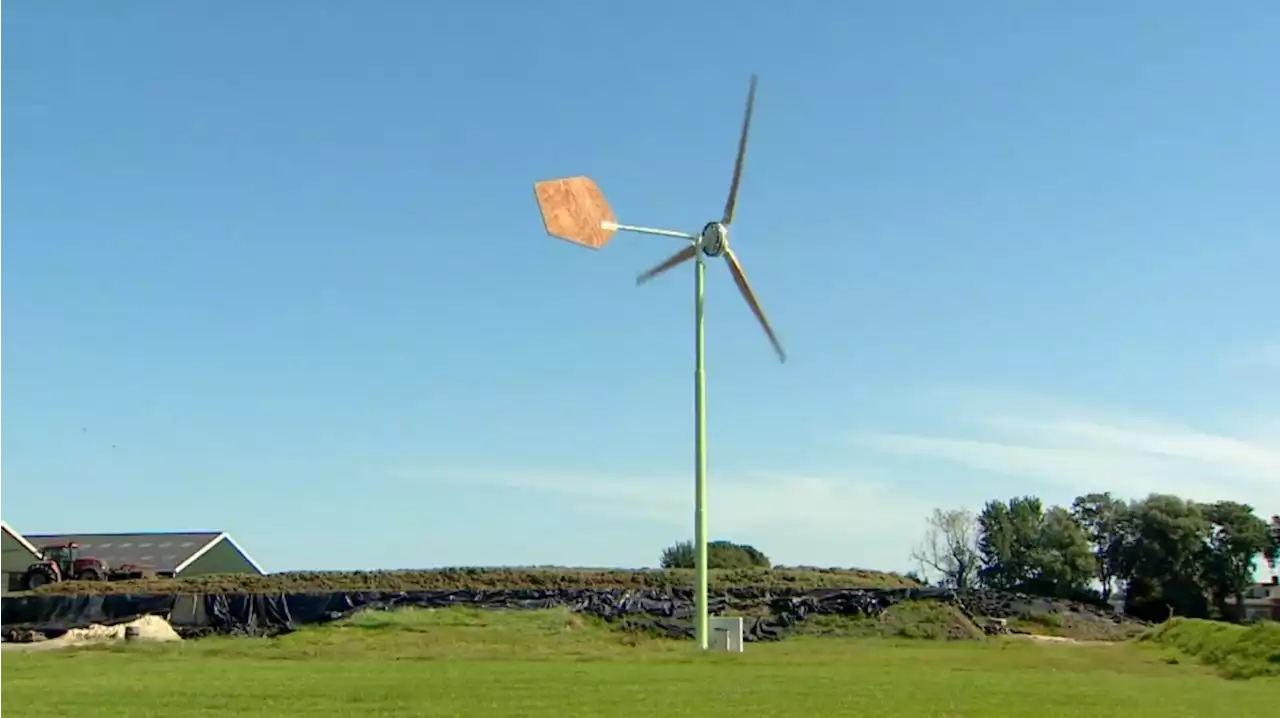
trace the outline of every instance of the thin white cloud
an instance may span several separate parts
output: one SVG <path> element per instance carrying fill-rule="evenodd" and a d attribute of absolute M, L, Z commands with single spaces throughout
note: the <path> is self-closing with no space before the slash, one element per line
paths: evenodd
<path fill-rule="evenodd" d="M 1133 499 L 1158 491 L 1203 501 L 1227 499 L 1250 503 L 1265 515 L 1280 513 L 1280 439 L 1278 417 L 1264 417 L 1228 431 L 1155 420 L 1130 413 L 1097 410 L 1049 397 L 970 392 L 927 394 L 932 416 L 946 419 L 963 430 L 927 433 L 876 432 L 859 435 L 848 458 L 849 467 L 882 466 L 887 455 L 896 457 L 891 471 L 882 468 L 874 473 L 852 468 L 846 473 L 807 474 L 782 472 L 739 475 L 713 472 L 710 481 L 710 521 L 712 536 L 755 543 L 779 563 L 907 568 L 910 549 L 921 538 L 926 518 L 935 507 L 964 503 L 975 509 L 990 498 L 1005 498 L 1013 484 L 1017 493 L 1038 494 L 1048 503 L 1065 503 L 1081 493 L 1105 490 Z M 642 476 L 492 467 L 395 472 L 412 481 L 453 482 L 540 492 L 558 497 L 568 511 L 669 525 L 671 538 L 689 535 L 693 510 L 692 477 L 686 474 Z M 914 465 L 917 458 L 954 464 L 954 470 Z"/>
<path fill-rule="evenodd" d="M 717 474 L 710 478 L 709 519 L 712 536 L 752 542 L 764 549 L 776 563 L 846 566 L 856 563 L 870 566 L 907 567 L 909 547 L 923 530 L 923 520 L 932 508 L 928 498 L 901 491 L 884 482 L 841 476 L 760 474 L 747 476 Z M 570 509 L 626 519 L 670 523 L 673 537 L 690 534 L 693 511 L 692 476 L 628 476 L 513 470 L 398 472 L 402 477 L 417 480 L 463 482 L 553 493 L 566 499 Z"/>
<path fill-rule="evenodd" d="M 1261 421 L 1254 430 L 1227 432 L 1100 412 L 1085 413 L 1077 409 L 1046 410 L 1046 402 L 1038 402 L 1029 411 L 1013 403 L 983 406 L 992 413 L 974 416 L 958 410 L 956 417 L 976 427 L 970 431 L 948 435 L 905 433 L 869 433 L 857 437 L 858 444 L 882 452 L 940 459 L 994 474 L 1018 477 L 1060 496 L 1068 492 L 1105 490 L 1135 498 L 1151 492 L 1173 493 L 1198 500 L 1231 499 L 1252 503 L 1261 511 L 1280 511 L 1280 443 L 1267 438 L 1270 433 Z"/>

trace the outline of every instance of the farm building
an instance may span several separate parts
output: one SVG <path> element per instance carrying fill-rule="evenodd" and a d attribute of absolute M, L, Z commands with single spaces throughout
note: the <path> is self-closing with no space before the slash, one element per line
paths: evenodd
<path fill-rule="evenodd" d="M 6 524 L 4 528 L 4 557 L 5 587 L 10 590 L 17 585 L 17 580 L 43 547 L 76 543 L 82 556 L 98 558 L 114 567 L 131 564 L 151 569 L 161 576 L 187 577 L 211 574 L 243 573 L 264 574 L 261 568 L 225 531 L 73 534 L 19 534 Z"/>
<path fill-rule="evenodd" d="M 2 553 L 0 553 L 0 569 L 4 573 L 3 580 L 0 584 L 6 591 L 17 584 L 17 580 L 23 573 L 29 565 L 38 559 L 40 554 L 38 548 L 4 521 L 0 521 L 0 534 L 2 534 Z"/>

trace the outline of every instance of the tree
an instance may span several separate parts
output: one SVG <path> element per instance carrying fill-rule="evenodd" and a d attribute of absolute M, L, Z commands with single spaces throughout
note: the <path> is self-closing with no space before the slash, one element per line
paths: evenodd
<path fill-rule="evenodd" d="M 981 531 L 979 543 L 983 566 L 980 573 L 984 585 L 1005 590 L 1016 590 L 1055 596 L 1081 596 L 1095 573 L 1095 561 L 1088 537 L 1071 512 L 1061 507 L 1053 507 L 1046 511 L 1037 497 L 1024 496 L 1011 499 L 1007 502 L 991 501 L 985 506 L 978 520 Z"/>
<path fill-rule="evenodd" d="M 737 544 L 727 541 L 711 541 L 708 546 L 710 566 L 714 568 L 730 569 L 735 568 L 771 568 L 771 560 L 761 552 L 752 546 L 744 544 Z"/>
<path fill-rule="evenodd" d="M 696 561 L 696 551 L 692 540 L 678 542 L 663 550 L 660 561 L 660 565 L 663 569 L 686 568 L 691 569 L 695 567 Z"/>
<path fill-rule="evenodd" d="M 1089 583 L 1096 573 L 1096 560 L 1086 532 L 1066 508 L 1055 506 L 1045 512 L 1037 539 L 1037 549 L 1033 556 L 1034 574 L 1029 583 L 1040 592 L 1063 597 L 1074 597 L 1085 593 Z"/>
<path fill-rule="evenodd" d="M 1124 517 L 1128 506 L 1122 501 L 1112 497 L 1109 492 L 1085 494 L 1073 500 L 1071 511 L 1075 519 L 1084 530 L 1092 548 L 1095 561 L 1095 576 L 1100 584 L 1103 601 L 1110 599 L 1116 579 L 1121 575 L 1121 567 L 1126 536 L 1124 530 Z"/>
<path fill-rule="evenodd" d="M 1030 496 L 1012 498 L 1007 502 L 989 501 L 977 518 L 980 534 L 979 545 L 982 567 L 979 575 L 984 585 L 994 589 L 1013 590 L 1022 586 L 1036 576 L 1038 567 L 1036 556 L 1043 517 L 1043 509 L 1040 499 Z"/>
<path fill-rule="evenodd" d="M 1126 612 L 1150 620 L 1163 620 L 1173 615 L 1189 617 L 1206 617 L 1208 605 L 1203 588 L 1203 562 L 1206 556 L 1205 547 L 1209 538 L 1209 525 L 1199 504 L 1169 495 L 1153 494 L 1142 500 L 1131 503 L 1124 522 L 1128 535 L 1121 563 L 1126 581 Z"/>
<path fill-rule="evenodd" d="M 971 511 L 962 509 L 944 510 L 936 508 L 928 520 L 928 527 L 922 541 L 912 553 L 912 558 L 926 577 L 936 577 L 936 585 L 960 589 L 968 588 L 974 585 L 979 564 L 976 540 L 977 530 L 975 518 Z"/>
<path fill-rule="evenodd" d="M 726 541 L 714 541 L 708 543 L 708 569 L 727 569 L 760 567 L 769 568 L 771 563 L 767 556 L 750 545 L 741 545 Z M 663 550 L 659 565 L 664 569 L 679 568 L 695 569 L 696 561 L 696 549 L 692 541 L 680 541 Z"/>
<path fill-rule="evenodd" d="M 1209 533 L 1202 570 L 1203 583 L 1220 615 L 1228 616 L 1227 597 L 1236 598 L 1236 606 L 1240 606 L 1245 592 L 1252 582 L 1258 555 L 1267 555 L 1273 545 L 1271 527 L 1262 519 L 1256 516 L 1252 506 L 1230 501 L 1221 501 L 1203 506 L 1202 510 L 1208 525 Z"/>
<path fill-rule="evenodd" d="M 1273 572 L 1280 566 L 1280 515 L 1273 515 L 1271 518 L 1270 527 L 1271 541 L 1265 556 L 1268 563 Z"/>

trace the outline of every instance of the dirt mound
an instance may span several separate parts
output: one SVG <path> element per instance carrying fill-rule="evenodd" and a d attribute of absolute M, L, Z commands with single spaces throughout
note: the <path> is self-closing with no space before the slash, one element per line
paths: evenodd
<path fill-rule="evenodd" d="M 314 623 L 322 623 L 356 611 L 406 607 L 433 608 L 463 607 L 516 610 L 562 607 L 606 620 L 677 637 L 693 635 L 694 594 L 688 585 L 673 588 L 510 588 L 263 592 L 162 593 L 100 596 L 39 594 L 4 598 L 5 633 L 64 630 L 97 622 L 113 623 L 146 614 L 171 613 L 185 638 L 216 633 L 228 635 L 274 635 Z M 777 584 L 770 586 L 720 587 L 712 592 L 709 609 L 715 614 L 750 617 L 746 630 L 751 640 L 778 640 L 794 630 L 941 639 L 977 638 L 981 634 L 1023 633 L 1064 636 L 1084 640 L 1114 640 L 1141 630 L 1142 624 L 1086 606 L 1014 594 L 959 592 L 935 588 L 829 588 L 803 589 Z"/>
<path fill-rule="evenodd" d="M 797 626 L 797 633 L 821 637 L 866 638 L 870 637 L 939 640 L 979 640 L 985 638 L 985 632 L 955 604 L 940 601 L 908 600 L 888 607 L 882 613 L 849 615 L 831 614 L 813 614 Z"/>
<path fill-rule="evenodd" d="M 1102 606 L 1019 594 L 976 590 L 959 592 L 920 588 L 915 582 L 897 574 L 854 569 L 783 568 L 712 570 L 710 590 L 713 604 L 732 614 L 780 620 L 783 629 L 811 615 L 873 616 L 892 625 L 874 630 L 904 636 L 966 638 L 977 631 L 1058 636 L 1094 641 L 1124 640 L 1143 631 L 1146 626 Z M 451 605 L 569 605 L 642 601 L 650 606 L 644 612 L 665 620 L 691 610 L 694 573 L 688 570 L 625 570 L 532 567 L 526 568 L 450 568 L 431 570 L 354 572 L 290 572 L 262 576 L 242 574 L 114 582 L 65 582 L 5 598 L 6 615 L 18 627 L 35 628 L 53 614 L 40 607 L 40 599 L 89 595 L 117 595 L 119 600 L 172 597 L 180 594 L 212 596 L 301 596 L 317 598 L 325 594 L 427 592 L 441 594 L 425 600 Z M 960 614 L 951 609 L 924 617 L 921 608 L 898 607 L 881 617 L 887 607 L 907 600 L 951 604 Z M 683 614 L 679 626 L 665 626 L 663 630 L 680 633 L 691 631 Z M 607 593 L 605 598 L 584 598 L 582 592 Z"/>
<path fill-rule="evenodd" d="M 168 642 L 181 640 L 180 636 L 165 618 L 158 616 L 144 616 L 127 623 L 112 625 L 102 625 L 96 624 L 83 628 L 70 629 L 57 638 L 26 643 L 4 643 L 6 650 L 19 650 L 34 651 L 55 650 L 129 640 L 152 642 Z"/>
<path fill-rule="evenodd" d="M 1200 660 L 1204 664 L 1212 666 L 1225 678 L 1242 679 L 1280 676 L 1280 623 L 1265 621 L 1243 626 L 1197 619 L 1174 618 L 1142 635 L 1139 640 L 1167 647 Z"/>
<path fill-rule="evenodd" d="M 1009 633 L 1069 638 L 1085 641 L 1119 641 L 1134 637 L 1146 630 L 1148 624 L 1122 614 L 1107 606 L 1023 594 L 987 591 L 969 591 L 961 593 L 960 598 L 968 613 L 976 617 L 999 620 Z"/>
<path fill-rule="evenodd" d="M 186 579 L 158 579 L 112 582 L 67 582 L 47 585 L 31 593 L 65 595 L 143 593 L 292 593 L 346 591 L 474 590 L 525 589 L 666 589 L 692 586 L 694 572 L 687 570 L 604 570 L 560 568 L 448 568 L 435 570 L 356 572 L 288 572 L 262 576 L 238 574 L 204 576 Z M 741 588 L 802 591 L 818 588 L 885 588 L 914 587 L 916 583 L 898 574 L 859 570 L 792 568 L 717 570 L 711 572 L 711 591 L 722 591 Z"/>

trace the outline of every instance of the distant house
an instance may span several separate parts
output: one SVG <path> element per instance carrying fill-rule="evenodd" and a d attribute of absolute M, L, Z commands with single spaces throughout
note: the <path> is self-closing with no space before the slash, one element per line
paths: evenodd
<path fill-rule="evenodd" d="M 1240 616 L 1246 620 L 1260 620 L 1267 619 L 1280 621 L 1280 577 L 1272 576 L 1271 582 L 1255 584 L 1244 593 Z"/>
<path fill-rule="evenodd" d="M 262 569 L 226 532 L 172 532 L 73 534 L 29 534 L 24 537 L 6 524 L 4 528 L 4 569 L 6 590 L 14 590 L 21 575 L 43 547 L 76 543 L 81 555 L 103 559 L 110 567 L 131 564 L 154 570 L 159 576 L 188 577 L 211 574 L 265 574 Z"/>

